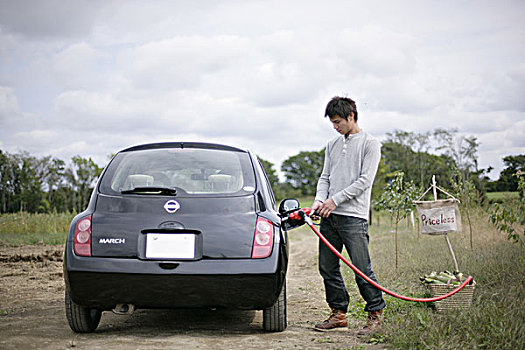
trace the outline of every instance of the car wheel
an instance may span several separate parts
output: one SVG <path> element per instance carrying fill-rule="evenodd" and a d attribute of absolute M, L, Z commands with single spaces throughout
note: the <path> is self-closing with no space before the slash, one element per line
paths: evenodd
<path fill-rule="evenodd" d="M 83 307 L 79 305 L 72 301 L 67 291 L 65 294 L 65 304 L 66 316 L 70 327 L 74 332 L 79 333 L 89 333 L 94 331 L 97 327 L 100 321 L 102 312 L 101 310 Z"/>
<path fill-rule="evenodd" d="M 287 325 L 287 320 L 286 297 L 286 281 L 285 281 L 282 288 L 279 296 L 276 302 L 271 306 L 263 310 L 263 326 L 266 331 L 274 332 L 278 332 L 286 330 Z"/>

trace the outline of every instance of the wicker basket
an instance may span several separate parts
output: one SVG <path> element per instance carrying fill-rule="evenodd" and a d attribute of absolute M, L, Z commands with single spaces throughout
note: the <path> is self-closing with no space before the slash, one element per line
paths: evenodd
<path fill-rule="evenodd" d="M 459 309 L 468 308 L 471 306 L 475 287 L 475 281 L 471 284 L 467 285 L 461 290 L 450 297 L 434 302 L 434 305 L 437 311 L 441 311 L 455 309 Z M 453 290 L 458 287 L 456 285 L 438 284 L 430 284 L 426 286 L 433 297 L 443 295 Z"/>

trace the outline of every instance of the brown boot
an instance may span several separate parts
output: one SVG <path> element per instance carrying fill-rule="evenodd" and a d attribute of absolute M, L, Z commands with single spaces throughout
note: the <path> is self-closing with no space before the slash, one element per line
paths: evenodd
<path fill-rule="evenodd" d="M 328 319 L 322 322 L 315 325 L 315 328 L 319 330 L 328 330 L 340 327 L 347 327 L 348 325 L 346 317 L 346 312 L 339 310 L 338 310 L 331 308 L 332 312 Z"/>
<path fill-rule="evenodd" d="M 380 311 L 369 311 L 368 314 L 367 324 L 358 332 L 358 336 L 365 336 L 370 335 L 375 333 L 380 329 L 381 321 L 382 310 L 378 310 Z"/>

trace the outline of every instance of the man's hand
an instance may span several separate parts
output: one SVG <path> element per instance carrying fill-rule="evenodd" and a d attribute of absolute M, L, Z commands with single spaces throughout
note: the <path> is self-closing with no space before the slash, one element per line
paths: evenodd
<path fill-rule="evenodd" d="M 335 202 L 330 198 L 323 203 L 317 201 L 312 205 L 312 209 L 317 211 L 322 217 L 327 217 L 335 210 L 336 206 Z M 314 207 L 317 203 L 321 203 L 315 209 L 314 208 Z"/>
<path fill-rule="evenodd" d="M 324 203 L 318 200 L 315 200 L 313 204 L 312 205 L 311 210 L 312 208 L 312 214 L 309 216 L 314 220 L 319 220 L 319 217 L 316 212 L 322 205 Z"/>

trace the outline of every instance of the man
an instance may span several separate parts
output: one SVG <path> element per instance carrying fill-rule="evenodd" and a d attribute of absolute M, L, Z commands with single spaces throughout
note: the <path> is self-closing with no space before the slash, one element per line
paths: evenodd
<path fill-rule="evenodd" d="M 335 130 L 342 135 L 330 141 L 326 148 L 323 170 L 318 182 L 316 195 L 312 208 L 322 217 L 320 231 L 339 252 L 345 247 L 353 264 L 360 270 L 373 280 L 377 281 L 372 270 L 368 247 L 368 219 L 370 204 L 371 189 L 377 170 L 380 158 L 380 143 L 357 125 L 358 115 L 355 102 L 351 98 L 335 97 L 327 105 L 325 113 L 329 118 Z M 346 314 L 349 302 L 349 296 L 342 277 L 338 257 L 320 241 L 319 246 L 319 270 L 325 285 L 326 300 L 332 312 L 328 319 L 315 325 L 315 329 L 326 330 L 347 326 Z M 365 311 L 368 311 L 368 321 L 365 327 L 359 331 L 358 335 L 367 335 L 375 332 L 381 324 L 380 318 L 385 304 L 381 292 L 356 274 L 356 281 L 361 295 L 366 302 Z"/>

